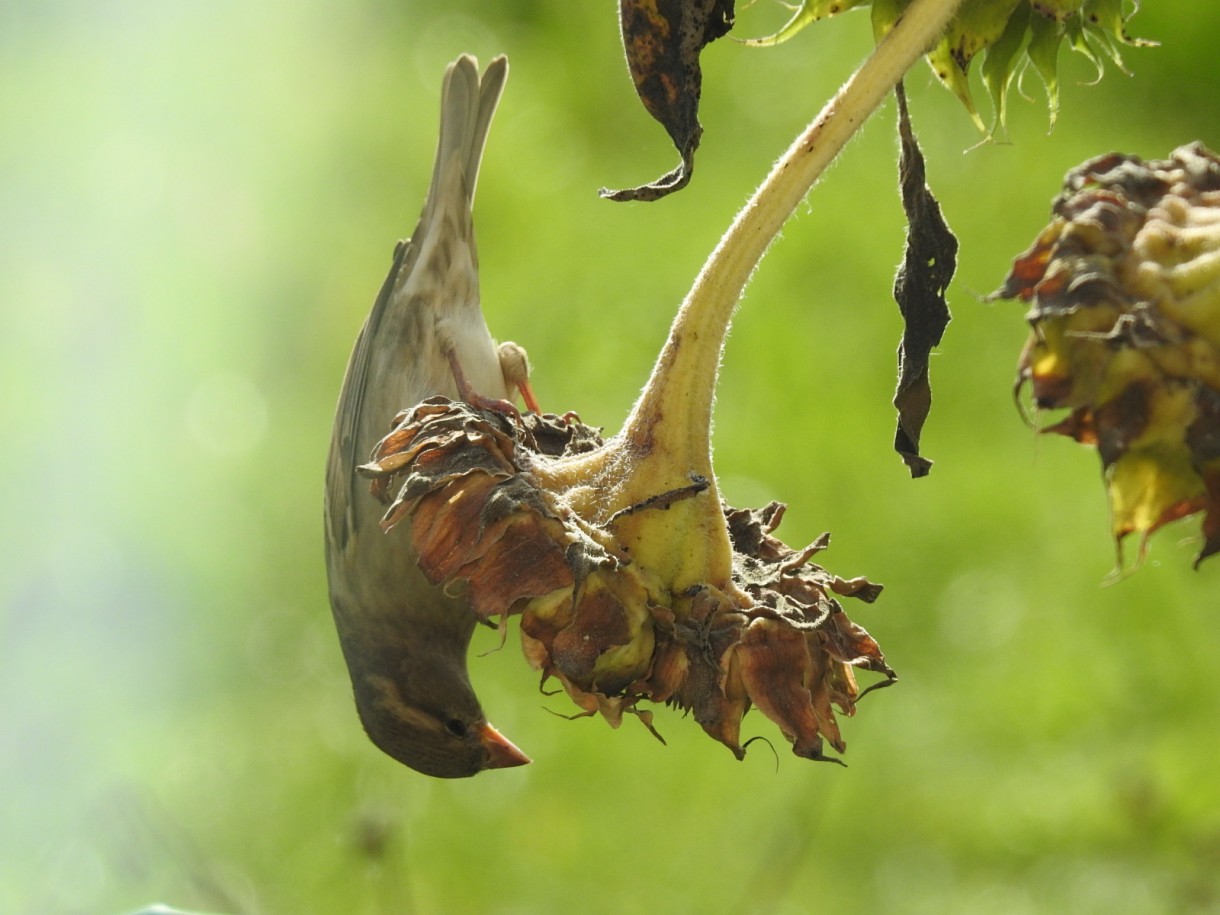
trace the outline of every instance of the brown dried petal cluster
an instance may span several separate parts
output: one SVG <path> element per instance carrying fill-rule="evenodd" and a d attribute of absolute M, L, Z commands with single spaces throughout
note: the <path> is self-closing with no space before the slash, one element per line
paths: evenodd
<path fill-rule="evenodd" d="M 1027 301 L 1032 332 L 1020 359 L 1018 388 L 1029 382 L 1037 407 L 1069 409 L 1067 417 L 1045 429 L 1096 447 L 1102 460 L 1116 539 L 1138 532 L 1142 553 L 1148 536 L 1167 522 L 1202 511 L 1204 544 L 1195 563 L 1220 550 L 1220 159 L 1198 143 L 1179 148 L 1166 160 L 1146 161 L 1119 153 L 1098 157 L 1069 172 L 1053 206 L 1054 218 L 1029 249 L 1015 260 L 1010 275 L 995 297 Z"/>
<path fill-rule="evenodd" d="M 421 569 L 433 583 L 465 584 L 473 610 L 484 620 L 519 614 L 525 656 L 544 676 L 559 681 L 584 714 L 600 713 L 615 727 L 629 711 L 651 726 L 651 715 L 640 702 L 665 702 L 688 710 L 708 733 L 741 757 L 740 719 L 753 704 L 778 724 L 799 756 L 823 760 L 823 738 L 840 753 L 845 747 L 833 709 L 850 716 L 861 693 L 852 668 L 861 667 L 895 679 L 876 642 L 846 616 L 834 595 L 874 600 L 881 589 L 862 578 L 842 580 L 809 560 L 829 543 L 826 535 L 802 551 L 791 550 L 772 535 L 784 512 L 778 502 L 756 511 L 724 510 L 734 549 L 734 594 L 706 584 L 670 594 L 647 569 L 629 559 L 615 537 L 613 521 L 597 526 L 575 515 L 557 494 L 541 489 L 528 469 L 543 460 L 597 447 L 597 433 L 573 418 L 527 416 L 522 420 L 435 397 L 403 413 L 362 472 L 372 478 L 372 492 L 389 505 L 382 525 L 388 529 L 408 515 Z"/>

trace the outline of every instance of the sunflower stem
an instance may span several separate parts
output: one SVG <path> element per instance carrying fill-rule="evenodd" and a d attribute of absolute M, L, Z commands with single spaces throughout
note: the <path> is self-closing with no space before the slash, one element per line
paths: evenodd
<path fill-rule="evenodd" d="M 915 0 L 870 55 L 777 162 L 713 250 L 681 306 L 648 381 L 619 434 L 608 442 L 602 454 L 586 455 L 575 463 L 601 476 L 600 503 L 613 511 L 689 487 L 693 478 L 708 481 L 702 495 L 671 504 L 664 512 L 639 512 L 626 519 L 618 533 L 639 560 L 648 557 L 654 569 L 677 590 L 702 583 L 731 588 L 731 552 L 712 466 L 711 445 L 712 407 L 721 354 L 734 309 L 750 277 L 782 226 L 843 147 L 916 61 L 942 35 L 961 0 Z"/>
<path fill-rule="evenodd" d="M 711 478 L 710 437 L 713 396 L 722 349 L 732 314 L 749 278 L 785 222 L 844 146 L 916 61 L 944 31 L 961 0 L 915 0 L 874 51 L 778 161 L 713 250 L 677 314 L 666 343 L 648 381 L 625 424 L 622 435 L 633 442 L 642 442 L 657 434 L 659 420 L 664 417 L 663 434 L 680 438 L 690 452 L 686 468 Z"/>

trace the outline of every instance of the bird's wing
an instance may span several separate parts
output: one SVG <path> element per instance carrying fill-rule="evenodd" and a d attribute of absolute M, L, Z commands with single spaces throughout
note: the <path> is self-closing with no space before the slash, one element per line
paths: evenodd
<path fill-rule="evenodd" d="M 381 321 L 391 302 L 400 275 L 411 269 L 418 254 L 418 248 L 408 240 L 397 243 L 392 264 L 369 315 L 356 340 L 341 390 L 327 467 L 327 492 L 333 495 L 328 499 L 327 523 L 329 539 L 342 550 L 355 525 L 356 488 L 360 484 L 354 472 L 355 467 L 367 460 L 370 455 L 360 453 L 362 448 L 360 430 L 365 417 L 364 399 L 369 386 L 369 371 Z M 343 505 L 342 517 L 333 517 L 331 502 Z M 342 492 L 347 497 L 337 500 L 333 497 Z M 388 424 L 392 417 L 384 417 L 382 421 Z"/>
<path fill-rule="evenodd" d="M 469 214 L 489 127 L 507 78 L 507 59 L 500 55 L 489 63 L 481 78 L 474 57 L 462 54 L 446 71 L 442 92 L 440 132 L 430 191 L 413 234 L 395 248 L 392 265 L 356 342 L 341 391 L 328 462 L 327 479 L 328 494 L 327 520 L 329 541 L 342 549 L 357 525 L 363 525 L 357 488 L 362 484 L 353 470 L 369 458 L 368 449 L 388 429 L 395 410 L 410 406 L 436 391 L 409 391 L 412 366 L 409 359 L 392 359 L 400 350 L 382 335 L 402 335 L 404 325 L 413 319 L 411 298 L 406 288 L 417 264 L 427 231 L 445 189 L 453 178 L 450 168 L 459 167 L 465 196 L 464 213 Z M 422 346 L 429 345 L 431 327 L 418 327 L 408 336 Z M 382 396 L 399 399 L 387 405 L 370 402 L 370 389 L 374 384 Z M 370 435 L 370 424 L 375 424 L 377 435 Z M 392 370 L 386 371 L 388 358 Z"/>

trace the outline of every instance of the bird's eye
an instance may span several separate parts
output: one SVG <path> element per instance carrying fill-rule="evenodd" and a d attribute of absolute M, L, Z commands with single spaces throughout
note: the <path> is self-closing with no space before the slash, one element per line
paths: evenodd
<path fill-rule="evenodd" d="M 468 736 L 468 729 L 465 723 L 459 719 L 454 718 L 446 721 L 445 726 L 447 731 L 454 736 L 460 738 L 464 738 Z"/>

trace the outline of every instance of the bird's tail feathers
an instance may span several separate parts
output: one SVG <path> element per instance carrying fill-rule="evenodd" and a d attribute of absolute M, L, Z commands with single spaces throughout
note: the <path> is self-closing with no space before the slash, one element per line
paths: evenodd
<path fill-rule="evenodd" d="M 435 202 L 432 198 L 444 184 L 444 173 L 447 168 L 458 167 L 462 169 L 464 187 L 469 205 L 473 200 L 481 160 L 491 120 L 506 81 L 508 66 L 507 59 L 501 55 L 491 61 L 480 79 L 477 61 L 470 55 L 464 54 L 451 63 L 445 73 L 442 95 L 440 136 L 427 208 L 431 210 Z"/>

